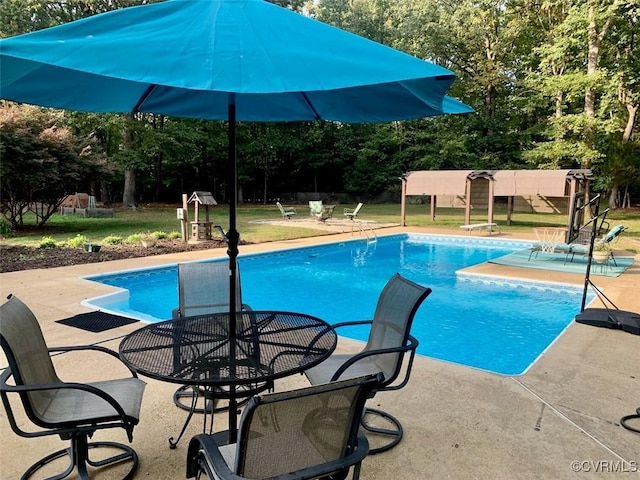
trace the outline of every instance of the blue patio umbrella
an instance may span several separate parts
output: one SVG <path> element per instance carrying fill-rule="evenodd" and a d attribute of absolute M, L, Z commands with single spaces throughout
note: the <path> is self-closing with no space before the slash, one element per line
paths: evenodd
<path fill-rule="evenodd" d="M 446 94 L 456 76 L 449 70 L 262 0 L 170 0 L 165 2 L 125 8 L 0 41 L 0 95 L 2 99 L 49 107 L 90 112 L 141 112 L 202 119 L 224 120 L 229 122 L 229 191 L 230 213 L 228 233 L 231 297 L 231 333 L 235 332 L 235 284 L 239 234 L 236 227 L 237 181 L 235 121 L 300 121 L 324 119 L 345 122 L 382 122 L 472 112 L 471 108 Z"/>

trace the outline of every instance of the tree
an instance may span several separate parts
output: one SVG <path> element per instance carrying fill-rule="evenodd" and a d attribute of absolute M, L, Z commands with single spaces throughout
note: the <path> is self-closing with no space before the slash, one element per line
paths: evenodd
<path fill-rule="evenodd" d="M 603 62 L 609 73 L 610 83 L 604 101 L 617 114 L 611 117 L 611 121 L 609 149 L 606 160 L 602 167 L 604 181 L 602 186 L 609 189 L 609 207 L 614 208 L 622 206 L 630 206 L 629 186 L 640 183 L 640 138 L 633 135 L 637 127 L 637 117 L 640 104 L 640 58 L 638 58 L 638 41 L 640 37 L 640 4 L 637 0 L 622 3 L 611 25 L 610 41 L 603 48 Z M 621 195 L 621 189 L 625 189 Z"/>
<path fill-rule="evenodd" d="M 74 137 L 68 128 L 59 125 L 60 113 L 27 106 L 3 105 L 0 111 L 0 155 L 2 159 L 0 170 L 2 193 L 1 211 L 13 229 L 24 228 L 24 214 L 31 210 L 36 216 L 36 227 L 42 227 L 53 213 L 57 211 L 68 193 L 77 191 L 81 181 L 95 173 L 96 155 L 92 150 L 92 142 Z"/>

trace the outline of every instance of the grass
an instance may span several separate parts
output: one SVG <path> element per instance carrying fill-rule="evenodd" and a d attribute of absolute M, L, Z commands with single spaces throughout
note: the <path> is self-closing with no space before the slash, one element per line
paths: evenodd
<path fill-rule="evenodd" d="M 79 235 L 91 242 L 99 243 L 108 236 L 127 237 L 159 232 L 169 234 L 180 230 L 180 222 L 177 218 L 176 207 L 150 205 L 136 210 L 116 210 L 113 218 L 87 218 L 79 216 L 54 214 L 43 229 L 31 229 L 3 239 L 2 244 L 38 246 L 45 236 L 59 243 L 65 243 Z M 257 243 L 321 235 L 328 232 L 311 228 L 284 228 L 280 226 L 251 222 L 257 220 L 277 220 L 283 218 L 275 205 L 243 205 L 238 208 L 237 224 L 242 240 Z M 498 207 L 494 212 L 494 221 L 499 224 L 502 232 L 513 233 L 523 232 L 531 233 L 533 226 L 566 226 L 567 215 L 534 213 L 513 213 L 511 225 L 506 225 L 506 209 Z M 406 220 L 407 226 L 456 228 L 464 223 L 464 209 L 437 208 L 435 222 L 431 222 L 429 206 L 409 204 L 407 208 Z M 635 253 L 640 252 L 640 216 L 637 210 L 611 210 L 607 218 L 611 225 L 624 224 L 628 229 L 620 239 L 617 246 Z M 365 204 L 360 213 L 362 219 L 391 223 L 400 223 L 400 204 Z M 228 206 L 220 205 L 210 209 L 210 220 L 215 224 L 220 224 L 226 232 L 228 225 Z M 472 212 L 471 223 L 486 223 L 486 210 Z M 306 215 L 306 206 L 296 206 L 299 216 Z M 191 208 L 188 215 L 194 215 Z M 26 223 L 32 220 L 27 217 Z"/>

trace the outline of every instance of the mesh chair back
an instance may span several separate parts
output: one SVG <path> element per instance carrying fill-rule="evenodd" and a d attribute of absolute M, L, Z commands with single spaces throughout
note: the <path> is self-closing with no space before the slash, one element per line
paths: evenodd
<path fill-rule="evenodd" d="M 181 317 L 229 311 L 229 267 L 227 263 L 186 263 L 178 265 L 179 314 Z M 239 310 L 242 304 L 240 273 L 238 268 L 236 280 L 236 305 Z"/>
<path fill-rule="evenodd" d="M 357 442 L 359 423 L 367 396 L 380 379 L 376 374 L 352 379 L 324 384 L 298 390 L 253 397 L 245 409 L 240 424 L 236 456 L 235 473 L 246 478 L 266 478 L 340 459 L 352 451 Z"/>
<path fill-rule="evenodd" d="M 420 285 L 407 279 L 396 273 L 388 282 L 381 293 L 378 301 L 365 351 L 403 347 L 407 344 L 412 323 L 416 312 L 426 297 L 431 293 L 431 289 Z M 378 355 L 371 358 L 384 375 L 385 385 L 391 384 L 396 378 L 400 372 L 404 354 L 401 352 Z"/>
<path fill-rule="evenodd" d="M 31 310 L 15 296 L 10 296 L 7 302 L 0 306 L 0 341 L 17 385 L 51 384 L 62 383 L 57 376 L 49 354 L 48 349 L 38 322 Z M 35 423 L 41 425 L 45 410 L 56 393 L 56 390 L 29 391 L 20 395 L 28 416 Z"/>

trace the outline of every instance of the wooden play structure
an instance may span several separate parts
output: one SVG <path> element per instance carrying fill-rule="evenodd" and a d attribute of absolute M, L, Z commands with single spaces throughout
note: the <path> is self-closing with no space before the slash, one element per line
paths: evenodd
<path fill-rule="evenodd" d="M 76 193 L 72 195 L 67 195 L 61 204 L 60 209 L 61 215 L 81 215 L 87 217 L 113 217 L 114 213 L 114 209 L 98 208 L 96 204 L 96 198 L 86 193 Z"/>

